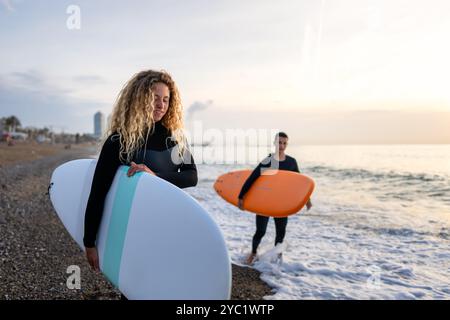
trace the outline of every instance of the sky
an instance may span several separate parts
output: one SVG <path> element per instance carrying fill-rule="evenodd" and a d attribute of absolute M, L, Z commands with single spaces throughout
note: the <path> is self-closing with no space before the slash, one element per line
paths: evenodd
<path fill-rule="evenodd" d="M 147 69 L 163 69 L 172 74 L 180 90 L 188 129 L 194 121 L 201 122 L 204 128 L 274 128 L 287 131 L 296 143 L 450 143 L 450 61 L 450 19 L 450 2 L 442 0 L 374 0 L 190 1 L 96 1 L 0 0 L 0 116 L 17 115 L 24 126 L 51 126 L 55 131 L 76 132 L 93 132 L 93 115 L 97 110 L 109 115 L 120 89 L 134 73 Z"/>

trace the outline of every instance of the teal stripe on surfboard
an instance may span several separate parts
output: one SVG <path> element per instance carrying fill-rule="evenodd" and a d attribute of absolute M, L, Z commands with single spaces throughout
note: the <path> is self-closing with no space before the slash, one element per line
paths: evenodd
<path fill-rule="evenodd" d="M 129 167 L 124 167 L 120 169 L 120 177 L 115 196 L 109 224 L 103 260 L 103 272 L 113 284 L 117 287 L 119 286 L 119 280 L 121 261 L 127 230 L 130 213 L 135 192 L 139 179 L 142 173 L 137 173 L 132 177 L 128 177 L 127 174 Z"/>

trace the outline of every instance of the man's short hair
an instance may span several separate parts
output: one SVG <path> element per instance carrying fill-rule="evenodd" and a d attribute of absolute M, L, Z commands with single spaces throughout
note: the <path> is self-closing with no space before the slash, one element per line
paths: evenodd
<path fill-rule="evenodd" d="M 288 138 L 288 135 L 284 132 L 280 132 L 276 134 L 275 139 L 280 138 Z"/>

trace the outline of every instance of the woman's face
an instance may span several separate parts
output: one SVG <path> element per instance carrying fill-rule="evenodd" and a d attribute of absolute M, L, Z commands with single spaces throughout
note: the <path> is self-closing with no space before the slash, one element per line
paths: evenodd
<path fill-rule="evenodd" d="M 153 118 L 155 122 L 160 121 L 164 116 L 167 112 L 169 106 L 170 96 L 170 91 L 167 85 L 163 83 L 159 82 L 154 84 L 152 88 L 153 100 Z"/>

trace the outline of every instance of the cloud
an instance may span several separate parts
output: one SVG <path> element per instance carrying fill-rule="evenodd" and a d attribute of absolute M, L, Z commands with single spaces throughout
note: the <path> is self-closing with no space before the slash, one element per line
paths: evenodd
<path fill-rule="evenodd" d="M 28 71 L 26 72 L 17 72 L 4 76 L 0 76 L 0 117 L 14 115 L 18 117 L 21 121 L 23 126 L 34 126 L 38 127 L 51 126 L 57 129 L 62 127 L 67 132 L 93 132 L 93 122 L 92 118 L 94 113 L 100 108 L 104 107 L 104 104 L 96 101 L 77 98 L 70 95 L 71 90 L 54 86 L 41 74 L 35 71 Z"/>
<path fill-rule="evenodd" d="M 9 74 L 9 77 L 16 85 L 21 86 L 29 87 L 34 86 L 42 86 L 44 83 L 44 77 L 38 72 L 34 70 L 29 70 L 25 72 L 14 72 Z"/>
<path fill-rule="evenodd" d="M 72 78 L 75 82 L 79 82 L 85 84 L 101 84 L 106 82 L 106 81 L 103 77 L 95 75 L 80 75 Z"/>
<path fill-rule="evenodd" d="M 0 78 L 0 81 L 4 83 L 4 86 L 12 88 L 19 89 L 29 92 L 40 93 L 44 93 L 49 96 L 61 96 L 70 94 L 73 90 L 67 88 L 63 88 L 50 83 L 49 79 L 45 75 L 40 72 L 33 69 L 28 70 L 20 72 L 13 72 L 6 75 Z"/>
<path fill-rule="evenodd" d="M 206 102 L 202 102 L 196 101 L 187 109 L 187 115 L 188 117 L 192 117 L 194 113 L 204 110 L 211 106 L 213 104 L 213 100 L 207 100 Z"/>

